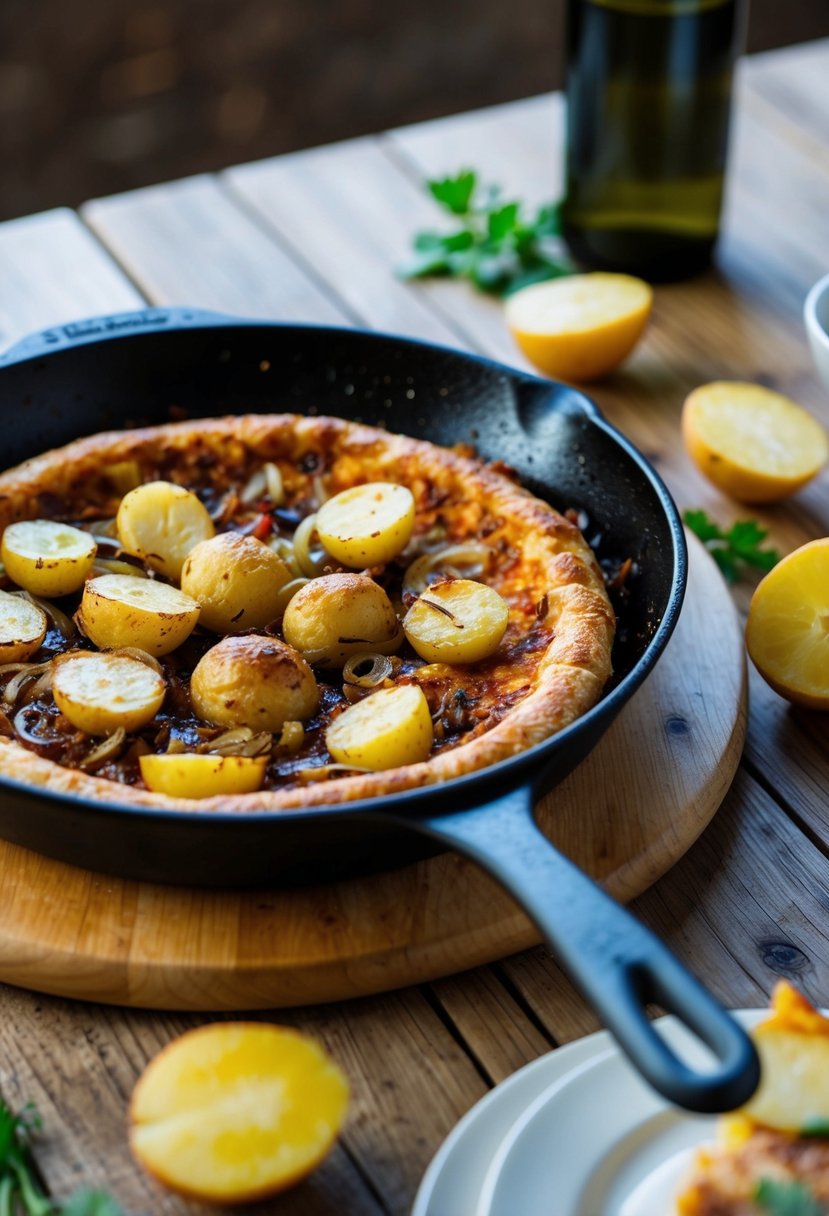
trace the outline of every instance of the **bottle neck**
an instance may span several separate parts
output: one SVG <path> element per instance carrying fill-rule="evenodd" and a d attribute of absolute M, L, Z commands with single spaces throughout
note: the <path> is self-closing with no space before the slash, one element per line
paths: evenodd
<path fill-rule="evenodd" d="M 736 0 L 581 0 L 582 3 L 622 13 L 628 13 L 643 16 L 667 17 L 680 16 L 692 16 L 716 9 L 734 6 Z"/>

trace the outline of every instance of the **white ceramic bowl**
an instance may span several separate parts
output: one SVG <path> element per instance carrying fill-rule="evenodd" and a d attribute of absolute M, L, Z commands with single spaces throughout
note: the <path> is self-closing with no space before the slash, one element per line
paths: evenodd
<path fill-rule="evenodd" d="M 829 273 L 813 285 L 807 297 L 804 306 L 804 318 L 807 334 L 815 363 L 819 374 L 824 383 L 829 387 Z"/>

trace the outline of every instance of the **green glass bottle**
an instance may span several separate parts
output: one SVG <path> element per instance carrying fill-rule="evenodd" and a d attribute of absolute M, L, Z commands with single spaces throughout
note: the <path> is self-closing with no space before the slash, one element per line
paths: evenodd
<path fill-rule="evenodd" d="M 742 0 L 568 0 L 566 189 L 562 217 L 564 236 L 575 258 L 591 267 L 634 273 L 652 281 L 676 280 L 697 272 L 709 262 L 718 232 L 726 157 L 733 64 L 742 38 Z"/>

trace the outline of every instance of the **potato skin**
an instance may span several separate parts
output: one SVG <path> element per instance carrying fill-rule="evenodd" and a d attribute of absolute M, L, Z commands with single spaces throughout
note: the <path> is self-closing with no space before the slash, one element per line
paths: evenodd
<path fill-rule="evenodd" d="M 262 786 L 268 757 L 219 756 L 214 755 L 185 753 L 180 755 L 172 754 L 151 754 L 141 756 L 139 762 L 142 778 L 148 789 L 175 797 L 198 799 L 219 794 L 253 793 Z"/>
<path fill-rule="evenodd" d="M 97 547 L 94 538 L 80 529 L 47 520 L 27 520 L 10 524 L 4 531 L 0 553 L 8 575 L 13 581 L 33 594 L 51 598 L 70 594 L 82 586 L 94 563 Z M 61 537 L 64 543 L 55 543 L 57 537 Z"/>
<path fill-rule="evenodd" d="M 372 645 L 387 643 L 399 633 L 399 623 L 387 593 L 366 574 L 339 573 L 314 579 L 296 593 L 286 608 L 283 623 L 285 640 L 299 651 L 319 653 L 319 662 L 340 667 L 355 650 L 371 649 Z"/>
<path fill-rule="evenodd" d="M 48 624 L 46 614 L 37 605 L 0 589 L 0 663 L 22 662 L 27 660 L 39 649 L 45 638 Z"/>
<path fill-rule="evenodd" d="M 266 545 L 253 537 L 227 532 L 201 542 L 190 552 L 182 568 L 181 589 L 201 604 L 199 624 L 215 633 L 228 634 L 263 628 L 277 617 L 279 606 L 279 592 L 294 577 L 285 562 Z"/>
<path fill-rule="evenodd" d="M 140 648 L 157 657 L 168 654 L 186 640 L 198 621 L 199 605 L 177 589 L 164 584 L 123 575 L 105 575 L 88 581 L 85 586 L 81 606 L 75 617 L 83 632 L 101 649 Z"/>
<path fill-rule="evenodd" d="M 290 646 L 273 637 L 250 635 L 242 637 L 229 636 L 207 651 L 192 673 L 190 689 L 193 708 L 200 719 L 222 726 L 246 726 L 256 730 L 278 731 L 286 721 L 305 721 L 315 713 L 319 703 L 319 692 L 311 669 L 302 657 Z"/>

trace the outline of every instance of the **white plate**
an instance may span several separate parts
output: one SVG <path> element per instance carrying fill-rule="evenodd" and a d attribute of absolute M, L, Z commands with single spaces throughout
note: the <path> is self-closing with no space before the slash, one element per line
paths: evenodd
<path fill-rule="evenodd" d="M 715 1117 L 691 1115 L 669 1104 L 646 1085 L 614 1044 L 561 1074 L 519 1116 L 493 1155 L 474 1205 L 457 1208 L 452 1216 L 578 1216 L 671 1216 L 674 1197 L 696 1146 L 714 1137 Z M 706 1052 L 676 1019 L 668 1017 L 655 1023 L 673 1049 L 695 1067 L 704 1067 Z M 735 1015 L 746 1027 L 755 1024 L 767 1011 L 738 1011 Z"/>
<path fill-rule="evenodd" d="M 443 1144 L 427 1169 L 415 1200 L 411 1216 L 470 1216 L 474 1212 L 483 1183 L 494 1154 L 515 1122 L 540 1095 L 546 1092 L 552 1083 L 595 1056 L 606 1051 L 613 1041 L 608 1031 L 601 1031 L 562 1047 L 532 1062 L 500 1084 L 477 1103 L 458 1123 Z"/>

